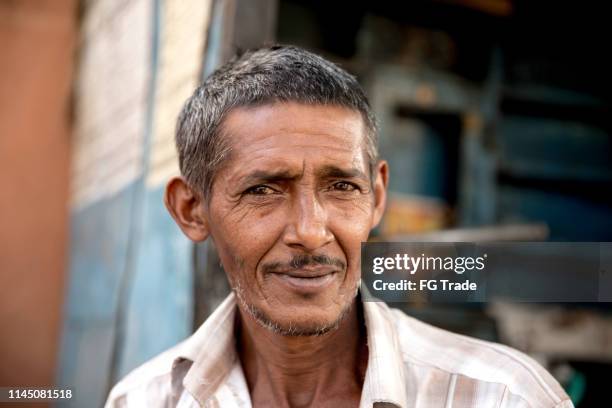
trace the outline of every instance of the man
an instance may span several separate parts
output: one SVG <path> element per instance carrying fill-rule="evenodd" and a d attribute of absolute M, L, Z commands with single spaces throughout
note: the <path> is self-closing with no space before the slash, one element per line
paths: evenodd
<path fill-rule="evenodd" d="M 251 51 L 228 63 L 205 81 L 187 102 L 178 121 L 176 139 L 182 175 L 167 183 L 165 205 L 180 228 L 194 242 L 213 239 L 233 291 L 192 337 L 132 372 L 111 391 L 107 406 L 256 407 L 567 407 L 573 406 L 557 382 L 533 360 L 510 348 L 457 335 L 429 326 L 377 302 L 362 302 L 358 291 L 360 279 L 360 246 L 383 216 L 388 178 L 388 164 L 378 158 L 375 121 L 365 95 L 355 78 L 323 58 L 298 48 L 278 46 Z"/>

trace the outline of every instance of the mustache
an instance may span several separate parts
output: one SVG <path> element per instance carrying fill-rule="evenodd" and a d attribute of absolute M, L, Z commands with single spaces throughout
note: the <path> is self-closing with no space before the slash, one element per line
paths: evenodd
<path fill-rule="evenodd" d="M 308 266 L 313 266 L 317 265 L 324 266 L 335 266 L 340 269 L 344 270 L 346 267 L 346 263 L 338 258 L 333 258 L 326 255 L 317 255 L 302 254 L 294 256 L 289 262 L 273 262 L 262 264 L 262 271 L 266 273 L 277 273 L 293 269 L 299 269 Z"/>

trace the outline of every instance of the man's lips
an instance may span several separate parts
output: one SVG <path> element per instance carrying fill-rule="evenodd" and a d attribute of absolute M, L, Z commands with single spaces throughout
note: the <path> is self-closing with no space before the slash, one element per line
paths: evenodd
<path fill-rule="evenodd" d="M 293 269 L 271 273 L 271 275 L 277 277 L 279 281 L 288 286 L 292 289 L 298 292 L 311 293 L 322 289 L 332 282 L 336 276 L 338 271 L 337 268 L 329 267 L 303 267 L 305 268 Z"/>
<path fill-rule="evenodd" d="M 285 275 L 289 277 L 298 278 L 302 278 L 306 279 L 311 278 L 317 278 L 337 272 L 337 268 L 329 267 L 318 266 L 316 267 L 304 267 L 296 269 L 290 269 L 282 271 L 276 271 L 272 273 L 281 275 Z"/>

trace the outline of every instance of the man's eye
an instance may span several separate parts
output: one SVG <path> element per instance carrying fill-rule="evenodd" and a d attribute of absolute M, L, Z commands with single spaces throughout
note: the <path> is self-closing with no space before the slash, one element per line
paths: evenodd
<path fill-rule="evenodd" d="M 333 189 L 339 191 L 353 191 L 358 189 L 358 188 L 355 184 L 347 182 L 337 182 L 333 184 Z"/>
<path fill-rule="evenodd" d="M 267 195 L 275 193 L 275 190 L 267 186 L 263 185 L 257 185 L 259 186 L 254 186 L 248 189 L 243 193 L 245 194 L 258 195 Z"/>

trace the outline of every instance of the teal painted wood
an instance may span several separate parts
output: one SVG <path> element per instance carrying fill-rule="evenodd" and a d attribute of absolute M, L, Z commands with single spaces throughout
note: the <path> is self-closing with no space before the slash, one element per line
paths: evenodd
<path fill-rule="evenodd" d="M 88 206 L 72 214 L 71 225 L 69 280 L 65 308 L 65 318 L 61 345 L 58 381 L 59 386 L 73 389 L 74 398 L 62 401 L 59 405 L 68 407 L 101 406 L 106 396 L 106 386 L 110 365 L 116 326 L 115 320 L 117 308 L 120 282 L 125 269 L 128 245 L 130 210 L 134 194 L 134 184 L 117 194 Z"/>
<path fill-rule="evenodd" d="M 169 215 L 163 204 L 164 187 L 146 191 L 142 212 L 143 221 L 141 238 L 138 243 L 136 264 L 125 313 L 125 337 L 120 353 L 119 364 L 117 374 L 121 377 L 156 354 L 176 344 L 192 333 L 193 325 L 193 244 L 185 237 Z"/>
<path fill-rule="evenodd" d="M 59 385 L 73 389 L 74 398 L 59 405 L 69 407 L 102 406 L 107 394 L 107 383 L 112 383 L 143 362 L 184 339 L 193 331 L 193 246 L 176 226 L 163 205 L 163 188 L 146 191 L 141 213 L 143 229 L 141 239 L 132 247 L 136 257 L 135 268 L 129 287 L 126 291 L 125 310 L 121 310 L 124 325 L 122 338 L 117 349 L 119 363 L 116 377 L 109 380 L 113 347 L 117 340 L 117 313 L 119 290 L 127 259 L 130 211 L 135 184 L 115 196 L 102 200 L 72 215 L 70 280 L 67 297 L 64 330 L 60 355 Z"/>

